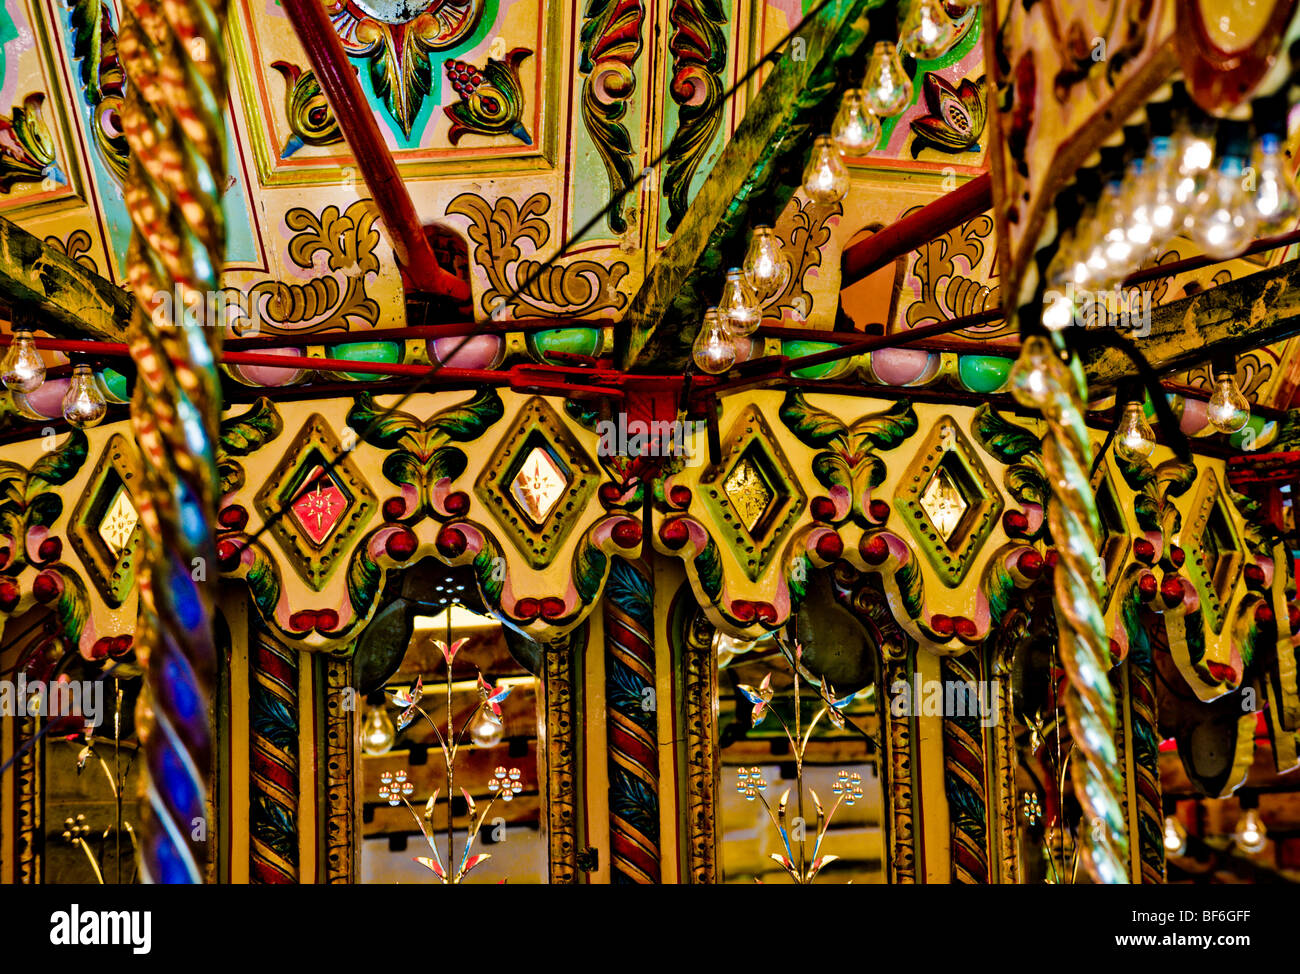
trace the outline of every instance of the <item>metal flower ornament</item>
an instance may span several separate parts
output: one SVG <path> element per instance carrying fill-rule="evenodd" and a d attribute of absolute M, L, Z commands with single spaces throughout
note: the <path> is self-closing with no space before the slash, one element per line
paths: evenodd
<path fill-rule="evenodd" d="M 499 725 L 503 721 L 501 704 L 509 695 L 511 688 L 495 688 L 479 674 L 477 687 L 479 699 L 478 705 L 458 729 L 454 724 L 452 710 L 452 663 L 467 641 L 463 638 L 448 644 L 438 640 L 433 641 L 447 663 L 445 693 L 446 705 L 445 726 L 440 726 L 421 705 L 424 694 L 423 678 L 417 678 L 408 689 L 390 690 L 392 702 L 403 710 L 395 725 L 399 732 L 421 716 L 433 730 L 442 754 L 446 771 L 445 792 L 448 797 L 445 861 L 440 851 L 432 822 L 441 789 L 434 789 L 420 813 L 409 803 L 414 787 L 403 770 L 381 772 L 378 796 L 392 805 L 405 804 L 424 837 L 431 854 L 412 858 L 434 873 L 443 884 L 459 884 L 477 866 L 492 857 L 486 853 L 473 854 L 474 845 L 493 805 L 499 799 L 508 803 L 523 790 L 522 775 L 518 768 L 497 767 L 486 787 L 492 796 L 481 809 L 467 789 L 460 789 L 467 806 L 469 823 L 468 838 L 458 860 L 456 854 L 455 832 L 450 800 L 455 788 L 455 762 L 471 728 L 480 717 Z"/>
<path fill-rule="evenodd" d="M 739 685 L 738 690 L 752 705 L 751 722 L 756 728 L 771 712 L 781 725 L 795 758 L 796 778 L 793 789 L 786 788 L 774 809 L 765 795 L 768 784 L 759 768 L 739 769 L 737 776 L 737 791 L 749 801 L 760 800 L 783 843 L 784 854 L 771 853 L 770 857 L 781 865 L 797 885 L 811 885 L 823 868 L 841 857 L 822 853 L 823 844 L 833 818 L 842 804 L 851 806 L 863 797 L 860 774 L 840 770 L 831 789 L 836 799 L 827 812 L 816 790 L 808 788 L 815 814 L 812 848 L 808 850 L 806 828 L 793 828 L 789 817 L 791 790 L 796 793 L 794 825 L 805 824 L 803 771 L 805 754 L 814 729 L 823 718 L 828 718 L 836 728 L 844 728 L 846 721 L 843 711 L 857 694 L 836 698 L 832 687 L 823 681 L 819 689 L 823 703 L 807 726 L 803 728 L 800 700 L 802 645 L 796 642 L 793 653 L 793 724 L 787 723 L 771 705 L 775 693 L 771 686 L 771 673 L 766 674 L 759 686 Z"/>

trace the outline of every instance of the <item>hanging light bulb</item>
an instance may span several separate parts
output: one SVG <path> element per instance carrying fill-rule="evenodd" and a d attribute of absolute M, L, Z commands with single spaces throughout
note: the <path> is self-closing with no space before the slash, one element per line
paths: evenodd
<path fill-rule="evenodd" d="M 474 746 L 482 748 L 490 748 L 495 746 L 503 740 L 504 734 L 504 727 L 499 717 L 493 720 L 494 716 L 487 708 L 483 707 L 470 729 L 470 736 Z"/>
<path fill-rule="evenodd" d="M 1256 854 L 1264 849 L 1267 839 L 1267 831 L 1257 809 L 1252 807 L 1245 810 L 1245 814 L 1239 817 L 1234 832 L 1233 839 L 1238 848 L 1248 854 Z"/>
<path fill-rule="evenodd" d="M 1053 393 L 1051 377 L 1064 367 L 1048 339 L 1040 334 L 1028 336 L 1022 344 L 1021 353 L 1009 373 L 1008 384 L 1016 400 L 1025 406 L 1042 407 Z"/>
<path fill-rule="evenodd" d="M 1184 129 L 1174 140 L 1173 151 L 1176 158 L 1177 176 L 1174 192 L 1179 204 L 1188 209 L 1192 207 L 1205 182 L 1213 163 L 1214 143 L 1206 133 Z"/>
<path fill-rule="evenodd" d="M 906 53 L 919 60 L 934 60 L 951 48 L 956 38 L 956 27 L 939 0 L 911 0 L 908 11 L 900 27 L 900 45 Z"/>
<path fill-rule="evenodd" d="M 1166 815 L 1164 822 L 1163 841 L 1167 856 L 1177 857 L 1181 856 L 1186 852 L 1187 844 L 1187 835 L 1184 828 L 1175 815 Z"/>
<path fill-rule="evenodd" d="M 1097 214 L 1101 229 L 1100 247 L 1106 266 L 1106 283 L 1126 275 L 1133 267 L 1134 246 L 1129 238 L 1131 215 L 1130 207 L 1124 196 L 1124 183 L 1118 179 L 1108 182 Z"/>
<path fill-rule="evenodd" d="M 832 125 L 832 137 L 842 152 L 852 154 L 864 154 L 875 148 L 880 139 L 881 129 L 879 122 L 868 106 L 861 89 L 847 89 Z"/>
<path fill-rule="evenodd" d="M 68 388 L 62 402 L 62 413 L 65 420 L 72 426 L 82 429 L 94 427 L 102 421 L 107 411 L 107 403 L 88 364 L 84 363 L 76 363 L 73 367 L 73 371 Z"/>
<path fill-rule="evenodd" d="M 719 311 L 725 315 L 730 333 L 739 336 L 747 336 L 753 333 L 761 321 L 762 315 L 760 303 L 754 291 L 748 284 L 740 268 L 731 268 L 726 273 L 724 285 L 718 306 Z"/>
<path fill-rule="evenodd" d="M 806 195 L 815 202 L 829 205 L 843 200 L 848 191 L 850 178 L 840 151 L 835 142 L 828 134 L 816 138 L 808 163 L 803 174 L 803 188 Z"/>
<path fill-rule="evenodd" d="M 1144 157 L 1137 157 L 1130 161 L 1125 182 L 1125 206 L 1129 215 L 1128 224 L 1124 231 L 1131 249 L 1130 262 L 1132 266 L 1138 266 L 1152 254 L 1155 238 L 1155 228 L 1153 224 L 1151 209 L 1152 205 L 1151 180 L 1148 175 L 1148 160 Z"/>
<path fill-rule="evenodd" d="M 1237 433 L 1246 426 L 1251 414 L 1249 402 L 1239 389 L 1235 381 L 1235 367 L 1226 363 L 1215 365 L 1212 370 L 1214 390 L 1206 408 L 1206 415 L 1209 422 L 1217 431 L 1227 434 Z"/>
<path fill-rule="evenodd" d="M 0 380 L 7 389 L 13 392 L 29 394 L 38 390 L 44 381 L 46 370 L 44 362 L 36 346 L 31 332 L 27 330 L 19 330 L 14 333 L 12 342 L 0 368 Z"/>
<path fill-rule="evenodd" d="M 1244 187 L 1244 167 L 1241 159 L 1234 156 L 1223 157 L 1207 178 L 1203 187 L 1196 197 L 1192 212 L 1191 236 L 1208 256 L 1227 259 L 1241 252 L 1254 240 L 1257 220 L 1250 198 Z"/>
<path fill-rule="evenodd" d="M 913 93 L 912 82 L 904 70 L 897 48 L 892 42 L 880 41 L 875 44 L 868 66 L 863 87 L 864 95 L 868 107 L 877 117 L 884 118 L 899 114 L 910 104 Z"/>
<path fill-rule="evenodd" d="M 362 732 L 362 747 L 367 754 L 381 755 L 391 750 L 396 738 L 396 729 L 387 714 L 387 708 L 382 702 L 371 708 Z"/>
<path fill-rule="evenodd" d="M 1145 161 L 1139 192 L 1139 205 L 1143 205 L 1151 230 L 1151 246 L 1154 250 L 1167 242 L 1183 227 L 1186 217 L 1186 205 L 1179 201 L 1177 193 L 1180 183 L 1179 159 L 1172 139 L 1168 136 L 1157 136 L 1152 139 L 1151 146 Z"/>
<path fill-rule="evenodd" d="M 742 266 L 744 275 L 751 288 L 761 297 L 767 297 L 780 292 L 785 286 L 789 277 L 789 267 L 783 255 L 781 243 L 771 226 L 757 226 L 752 231 L 750 244 Z"/>
<path fill-rule="evenodd" d="M 692 351 L 694 362 L 700 370 L 709 374 L 719 374 L 731 368 L 736 358 L 735 344 L 724 317 L 714 306 L 705 312 L 703 323 L 694 341 Z"/>
<path fill-rule="evenodd" d="M 1142 403 L 1138 400 L 1129 400 L 1124 406 L 1117 425 L 1114 443 L 1116 454 L 1122 459 L 1131 463 L 1136 463 L 1149 457 L 1153 452 L 1156 445 L 1153 430 L 1147 421 Z"/>
<path fill-rule="evenodd" d="M 1254 161 L 1255 175 L 1254 208 L 1260 224 L 1259 231 L 1270 233 L 1284 231 L 1294 221 L 1300 206 L 1281 146 L 1279 138 L 1275 133 L 1262 134 L 1256 149 Z"/>

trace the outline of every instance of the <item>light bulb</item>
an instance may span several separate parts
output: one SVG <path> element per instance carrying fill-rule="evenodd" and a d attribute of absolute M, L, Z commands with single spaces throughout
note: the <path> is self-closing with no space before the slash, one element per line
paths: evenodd
<path fill-rule="evenodd" d="M 754 291 L 750 286 L 740 268 L 731 268 L 726 273 L 725 282 L 718 305 L 719 311 L 726 316 L 728 328 L 733 335 L 747 336 L 753 333 L 761 321 L 762 315 L 760 303 Z"/>
<path fill-rule="evenodd" d="M 1131 160 L 1125 182 L 1125 203 L 1129 216 L 1128 225 L 1124 232 L 1131 248 L 1130 263 L 1135 266 L 1143 262 L 1151 253 L 1155 240 L 1155 228 L 1152 221 L 1152 181 L 1148 176 L 1148 160 L 1142 157 Z"/>
<path fill-rule="evenodd" d="M 900 27 L 900 45 L 905 52 L 919 60 L 934 60 L 951 48 L 956 38 L 956 27 L 939 0 L 911 0 L 908 11 Z"/>
<path fill-rule="evenodd" d="M 44 362 L 34 343 L 32 333 L 26 329 L 14 332 L 13 340 L 0 368 L 0 380 L 7 389 L 13 392 L 29 394 L 38 390 L 44 381 L 46 370 Z"/>
<path fill-rule="evenodd" d="M 723 316 L 715 306 L 706 310 L 701 328 L 694 341 L 692 351 L 694 362 L 700 370 L 709 374 L 719 374 L 728 370 L 735 363 L 736 353 L 734 341 Z"/>
<path fill-rule="evenodd" d="M 1244 852 L 1248 854 L 1254 854 L 1263 850 L 1266 844 L 1267 836 L 1267 831 L 1257 809 L 1253 808 L 1247 810 L 1238 820 L 1233 836 L 1235 844 Z"/>
<path fill-rule="evenodd" d="M 1128 234 L 1131 219 L 1130 204 L 1124 199 L 1123 183 L 1114 179 L 1107 184 L 1098 213 L 1101 235 L 1100 244 L 1102 257 L 1106 265 L 1105 279 L 1107 283 L 1126 274 L 1134 263 L 1133 258 L 1134 248 Z"/>
<path fill-rule="evenodd" d="M 832 125 L 832 137 L 842 152 L 853 154 L 864 154 L 875 148 L 880 138 L 881 128 L 877 119 L 868 106 L 860 89 L 847 89 Z"/>
<path fill-rule="evenodd" d="M 1042 407 L 1053 394 L 1058 383 L 1053 381 L 1054 375 L 1062 366 L 1048 339 L 1041 335 L 1030 335 L 1022 344 L 1020 355 L 1009 373 L 1008 382 L 1014 396 L 1022 405 Z"/>
<path fill-rule="evenodd" d="M 68 388 L 62 402 L 62 413 L 65 420 L 74 427 L 83 429 L 96 426 L 102 421 L 107 411 L 107 403 L 88 364 L 76 363 L 74 367 Z"/>
<path fill-rule="evenodd" d="M 488 709 L 484 708 L 475 720 L 470 729 L 470 735 L 472 742 L 476 747 L 485 748 L 494 747 L 502 741 L 504 736 L 504 727 L 499 718 L 495 720 L 489 714 Z"/>
<path fill-rule="evenodd" d="M 1115 437 L 1115 452 L 1122 459 L 1132 463 L 1136 463 L 1149 457 L 1155 449 L 1154 432 L 1147 422 L 1142 404 L 1136 401 L 1129 401 L 1124 407 L 1117 425 Z"/>
<path fill-rule="evenodd" d="M 743 273 L 748 283 L 761 299 L 782 291 L 788 281 L 790 270 L 783 253 L 781 243 L 771 226 L 758 226 L 753 229 L 750 244 L 743 263 Z"/>
<path fill-rule="evenodd" d="M 1160 247 L 1169 240 L 1183 227 L 1186 216 L 1186 205 L 1178 200 L 1177 191 L 1180 183 L 1179 162 L 1172 139 L 1167 136 L 1157 136 L 1152 139 L 1151 147 L 1143 171 L 1143 190 L 1141 197 L 1151 228 L 1151 244 L 1153 249 Z"/>
<path fill-rule="evenodd" d="M 1070 326 L 1074 322 L 1076 312 L 1073 287 L 1063 280 L 1064 274 L 1054 277 L 1043 311 L 1042 319 L 1044 327 L 1052 331 L 1057 331 Z"/>
<path fill-rule="evenodd" d="M 1250 417 L 1250 404 L 1238 387 L 1233 374 L 1226 372 L 1214 375 L 1214 390 L 1206 408 L 1206 415 L 1209 422 L 1217 431 L 1227 434 L 1236 433 L 1245 427 Z"/>
<path fill-rule="evenodd" d="M 1191 235 L 1208 256 L 1226 259 L 1241 252 L 1254 240 L 1257 218 L 1243 184 L 1243 165 L 1239 158 L 1229 156 L 1223 158 L 1206 180 L 1204 186 L 1197 196 L 1192 213 Z"/>
<path fill-rule="evenodd" d="M 384 705 L 380 704 L 371 708 L 362 732 L 362 747 L 365 752 L 372 755 L 381 755 L 391 750 L 396 738 L 396 731 Z"/>
<path fill-rule="evenodd" d="M 910 104 L 913 93 L 912 82 L 904 70 L 896 47 L 892 42 L 882 41 L 876 43 L 869 62 L 863 88 L 864 95 L 868 108 L 879 118 L 890 117 L 903 111 Z"/>
<path fill-rule="evenodd" d="M 1164 820 L 1163 843 L 1167 855 L 1175 857 L 1181 856 L 1186 852 L 1187 844 L 1187 833 L 1175 815 L 1167 815 Z"/>
<path fill-rule="evenodd" d="M 848 194 L 850 176 L 839 149 L 830 135 L 816 137 L 808 163 L 803 174 L 803 188 L 806 195 L 815 202 L 827 205 L 839 202 Z"/>
<path fill-rule="evenodd" d="M 1212 140 L 1203 135 L 1184 130 L 1174 139 L 1172 148 L 1175 159 L 1177 178 L 1174 190 L 1176 199 L 1181 206 L 1191 208 L 1204 184 L 1213 162 L 1214 149 Z"/>
<path fill-rule="evenodd" d="M 1294 221 L 1300 206 L 1278 136 L 1269 132 L 1261 137 L 1256 150 L 1254 163 L 1256 178 L 1254 197 L 1254 208 L 1260 224 L 1259 230 L 1268 233 L 1284 231 Z"/>

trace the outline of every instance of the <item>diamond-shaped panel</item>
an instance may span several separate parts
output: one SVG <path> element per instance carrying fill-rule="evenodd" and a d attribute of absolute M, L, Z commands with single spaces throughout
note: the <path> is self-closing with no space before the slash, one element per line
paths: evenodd
<path fill-rule="evenodd" d="M 807 499 L 768 425 L 756 407 L 749 405 L 740 415 L 722 446 L 723 452 L 719 463 L 705 472 L 700 481 L 702 499 L 714 520 L 717 539 L 729 541 L 731 550 L 751 580 L 758 580 L 806 505 Z"/>
<path fill-rule="evenodd" d="M 351 500 L 322 465 L 317 465 L 309 474 L 306 482 L 297 497 L 290 506 L 290 512 L 308 537 L 318 546 L 323 544 L 342 520 Z"/>
<path fill-rule="evenodd" d="M 723 488 L 746 529 L 752 536 L 778 498 L 776 492 L 763 474 L 759 466 L 747 456 L 742 456 L 723 483 Z"/>
<path fill-rule="evenodd" d="M 598 483 L 597 467 L 560 417 L 545 400 L 535 396 L 524 403 L 518 417 L 502 439 L 502 444 L 475 484 L 475 493 L 503 526 L 534 568 L 542 568 L 553 562 L 570 531 L 579 522 Z"/>
<path fill-rule="evenodd" d="M 290 562 L 314 590 L 320 591 L 340 564 L 346 562 L 352 542 L 367 523 L 377 506 L 376 498 L 322 415 L 313 414 L 306 422 L 267 481 L 255 497 L 254 504 L 290 557 Z"/>
<path fill-rule="evenodd" d="M 85 487 L 69 522 L 68 536 L 92 580 L 107 602 L 114 607 L 122 605 L 134 587 L 135 577 L 134 571 L 142 536 L 138 511 L 131 499 L 131 491 L 139 483 L 136 456 L 128 441 L 116 433 L 108 441 Z"/>
<path fill-rule="evenodd" d="M 537 526 L 542 526 L 562 497 L 570 479 L 557 462 L 547 450 L 539 446 L 531 450 L 511 482 L 510 492 L 520 510 Z"/>
<path fill-rule="evenodd" d="M 1221 632 L 1226 616 L 1226 609 L 1245 565 L 1245 548 L 1214 471 L 1207 469 L 1201 479 L 1189 518 L 1179 536 L 1179 543 L 1187 553 L 1186 569 L 1197 591 L 1211 629 L 1216 633 Z"/>
<path fill-rule="evenodd" d="M 896 493 L 896 504 L 916 541 L 945 584 L 955 587 L 964 578 L 1000 516 L 1004 503 L 1002 495 L 972 445 L 951 417 L 944 416 L 936 423 L 900 483 Z"/>
<path fill-rule="evenodd" d="M 119 556 L 128 544 L 139 520 L 138 513 L 130 499 L 124 486 L 119 488 L 115 497 L 98 526 L 98 533 L 114 556 Z"/>
<path fill-rule="evenodd" d="M 949 542 L 956 532 L 963 517 L 970 507 L 952 478 L 944 468 L 940 467 L 934 473 L 928 485 L 919 498 L 919 502 L 938 532 L 945 542 Z"/>

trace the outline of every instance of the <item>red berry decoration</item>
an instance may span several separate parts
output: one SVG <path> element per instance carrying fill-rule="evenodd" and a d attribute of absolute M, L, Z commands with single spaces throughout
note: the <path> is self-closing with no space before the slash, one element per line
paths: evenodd
<path fill-rule="evenodd" d="M 1171 561 L 1175 567 L 1181 567 L 1185 561 L 1185 551 L 1180 547 L 1175 545 L 1171 547 L 1169 555 Z"/>
<path fill-rule="evenodd" d="M 540 605 L 537 599 L 531 598 L 523 598 L 516 603 L 515 610 L 515 615 L 519 618 L 526 621 L 534 619 L 539 615 L 540 609 Z"/>
<path fill-rule="evenodd" d="M 829 497 L 819 496 L 812 499 L 810 506 L 810 513 L 814 520 L 820 522 L 830 522 L 834 520 L 835 516 L 835 506 Z"/>
<path fill-rule="evenodd" d="M 1248 586 L 1252 588 L 1262 588 L 1265 583 L 1265 575 L 1263 569 L 1257 564 L 1247 564 L 1243 571 L 1244 578 Z"/>
<path fill-rule="evenodd" d="M 435 544 L 439 552 L 446 557 L 457 557 L 463 553 L 467 546 L 467 540 L 463 532 L 453 527 L 443 527 L 438 533 Z"/>
<path fill-rule="evenodd" d="M 837 561 L 843 553 L 843 541 L 837 533 L 828 531 L 817 540 L 815 548 L 819 557 L 823 560 L 829 562 Z"/>
<path fill-rule="evenodd" d="M 611 529 L 611 536 L 617 545 L 624 548 L 632 548 L 640 543 L 642 536 L 642 530 L 640 522 L 629 518 L 619 522 Z"/>
<path fill-rule="evenodd" d="M 1291 602 L 1288 606 L 1288 621 L 1290 629 L 1293 634 L 1300 626 L 1300 607 Z"/>
<path fill-rule="evenodd" d="M 867 563 L 874 565 L 882 564 L 889 557 L 889 547 L 883 536 L 877 535 L 868 539 L 864 539 L 860 546 L 860 550 L 863 558 Z"/>
<path fill-rule="evenodd" d="M 218 522 L 224 527 L 231 530 L 241 530 L 247 525 L 248 519 L 247 511 L 242 506 L 234 505 L 222 509 L 218 515 Z"/>
<path fill-rule="evenodd" d="M 32 589 L 34 597 L 41 603 L 48 603 L 59 595 L 61 587 L 59 582 L 53 574 L 43 573 L 37 576 L 33 583 Z"/>
<path fill-rule="evenodd" d="M 1175 576 L 1168 576 L 1163 581 L 1160 588 L 1162 597 L 1166 605 L 1171 608 L 1182 602 L 1184 596 L 1184 592 L 1181 580 Z"/>
<path fill-rule="evenodd" d="M 229 539 L 223 539 L 218 542 L 216 550 L 218 565 L 222 570 L 232 570 L 239 562 L 241 550 L 240 545 Z"/>
<path fill-rule="evenodd" d="M 11 580 L 5 579 L 0 581 L 0 611 L 7 613 L 11 612 L 17 605 L 21 598 L 21 593 L 17 585 Z"/>
<path fill-rule="evenodd" d="M 618 503 L 622 495 L 622 490 L 619 485 L 611 482 L 603 482 L 598 489 L 597 495 L 600 502 L 607 508 Z"/>
<path fill-rule="evenodd" d="M 1155 548 L 1151 541 L 1144 538 L 1140 538 L 1134 541 L 1133 550 L 1134 554 L 1137 559 L 1145 564 L 1150 564 L 1154 561 L 1155 555 Z"/>
<path fill-rule="evenodd" d="M 1003 520 L 1004 529 L 1008 535 L 1014 536 L 1026 534 L 1028 530 L 1029 522 L 1027 517 L 1023 512 L 1015 511 L 1009 511 L 1004 515 Z"/>
<path fill-rule="evenodd" d="M 337 611 L 330 609 L 325 609 L 316 611 L 315 628 L 322 632 L 327 632 L 337 630 L 339 623 L 339 617 Z"/>
<path fill-rule="evenodd" d="M 60 557 L 62 550 L 62 541 L 58 538 L 47 538 L 42 541 L 38 547 L 38 557 L 42 562 L 55 561 Z"/>
<path fill-rule="evenodd" d="M 1026 550 L 1021 553 L 1016 563 L 1019 571 L 1028 578 L 1035 579 L 1040 578 L 1045 565 L 1043 557 L 1035 550 Z"/>
<path fill-rule="evenodd" d="M 311 610 L 303 610 L 291 615 L 289 621 L 289 627 L 292 631 L 301 632 L 308 632 L 315 628 L 316 622 L 316 613 Z"/>
<path fill-rule="evenodd" d="M 686 508 L 690 504 L 692 497 L 691 491 L 686 487 L 682 485 L 677 485 L 672 487 L 669 493 L 669 500 L 674 507 L 681 509 Z"/>
<path fill-rule="evenodd" d="M 386 520 L 398 520 L 405 514 L 406 504 L 405 500 L 401 497 L 393 497 L 388 499 L 383 503 L 382 510 L 383 515 Z"/>
<path fill-rule="evenodd" d="M 459 516 L 465 514 L 469 508 L 469 498 L 468 494 L 462 491 L 457 491 L 448 495 L 445 500 L 444 506 L 448 513 L 452 515 Z"/>
<path fill-rule="evenodd" d="M 1158 584 L 1154 575 L 1150 573 L 1144 573 L 1139 579 L 1137 585 L 1139 594 L 1144 601 L 1150 601 L 1156 595 L 1158 588 Z"/>
<path fill-rule="evenodd" d="M 414 533 L 406 529 L 402 529 L 393 533 L 387 540 L 385 547 L 389 556 L 398 561 L 405 561 L 412 557 L 418 546 L 418 541 Z"/>
<path fill-rule="evenodd" d="M 681 517 L 664 522 L 661 526 L 660 533 L 661 542 L 671 550 L 677 550 L 684 546 L 689 539 L 689 530 Z"/>
<path fill-rule="evenodd" d="M 974 621 L 964 617 L 954 617 L 952 621 L 956 634 L 961 638 L 965 640 L 972 640 L 976 637 L 978 630 Z"/>
<path fill-rule="evenodd" d="M 869 507 L 869 513 L 871 520 L 877 523 L 883 523 L 887 520 L 891 512 L 890 504 L 883 500 L 877 499 L 871 501 Z"/>
<path fill-rule="evenodd" d="M 1273 610 L 1265 604 L 1261 604 L 1256 607 L 1255 614 L 1256 619 L 1261 625 L 1272 626 L 1275 622 L 1275 616 Z"/>
<path fill-rule="evenodd" d="M 550 620 L 559 618 L 565 613 L 566 607 L 562 599 L 555 597 L 545 597 L 540 602 L 540 613 L 543 618 Z"/>
<path fill-rule="evenodd" d="M 955 624 L 953 619 L 946 615 L 940 614 L 935 614 L 930 621 L 930 628 L 938 635 L 945 638 L 952 636 L 955 631 Z"/>

